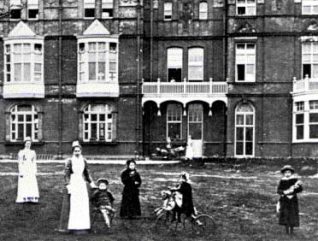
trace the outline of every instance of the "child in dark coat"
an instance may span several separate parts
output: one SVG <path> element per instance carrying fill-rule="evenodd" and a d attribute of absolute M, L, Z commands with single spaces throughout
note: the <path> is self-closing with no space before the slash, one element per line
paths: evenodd
<path fill-rule="evenodd" d="M 280 181 L 276 192 L 280 195 L 279 203 L 280 201 L 279 220 L 279 224 L 285 226 L 287 234 L 293 234 L 294 227 L 299 227 L 299 209 L 298 204 L 297 193 L 303 191 L 302 184 L 294 175 L 294 169 L 290 165 L 286 165 L 280 170 L 284 177 Z"/>
<path fill-rule="evenodd" d="M 114 198 L 112 194 L 108 191 L 108 181 L 105 179 L 99 179 L 97 182 L 98 190 L 95 191 L 92 196 L 92 201 L 95 207 L 99 209 L 103 216 L 107 227 L 110 228 L 110 216 L 114 214 L 115 213 L 115 209 L 113 207 Z"/>

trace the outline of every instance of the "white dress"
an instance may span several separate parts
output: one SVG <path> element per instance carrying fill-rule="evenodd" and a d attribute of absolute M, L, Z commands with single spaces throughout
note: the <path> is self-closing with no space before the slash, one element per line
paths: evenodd
<path fill-rule="evenodd" d="M 192 160 L 193 158 L 193 154 L 194 156 L 193 152 L 192 139 L 189 138 L 187 144 L 185 157 L 188 159 Z"/>
<path fill-rule="evenodd" d="M 36 177 L 37 170 L 36 159 L 36 155 L 35 151 L 28 149 L 24 149 L 19 151 L 18 156 L 18 167 L 19 171 L 18 184 L 17 197 L 16 202 L 19 203 L 28 202 L 32 202 L 37 203 L 39 198 L 39 192 L 38 185 Z"/>
<path fill-rule="evenodd" d="M 83 157 L 75 158 L 77 157 L 72 157 L 72 173 L 70 177 L 70 205 L 70 209 L 68 227 L 69 230 L 85 230 L 90 229 L 90 219 L 89 204 L 89 200 L 87 186 L 86 182 L 84 178 L 83 174 L 85 167 L 85 162 Z"/>

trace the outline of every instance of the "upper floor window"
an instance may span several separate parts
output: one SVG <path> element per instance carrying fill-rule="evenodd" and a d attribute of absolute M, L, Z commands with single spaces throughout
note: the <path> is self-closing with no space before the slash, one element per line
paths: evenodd
<path fill-rule="evenodd" d="M 102 18 L 109 18 L 113 17 L 113 0 L 102 0 Z"/>
<path fill-rule="evenodd" d="M 83 115 L 83 140 L 87 142 L 90 141 L 104 141 L 109 142 L 113 140 L 113 121 L 112 110 L 110 106 L 106 104 L 101 104 L 93 105 L 89 104 L 84 110 Z"/>
<path fill-rule="evenodd" d="M 98 39 L 92 40 L 88 38 L 86 39 L 79 40 L 78 46 L 79 76 L 79 81 L 83 82 L 90 81 L 99 81 L 112 82 L 118 80 L 118 45 L 117 41 L 109 42 L 109 39 Z"/>
<path fill-rule="evenodd" d="M 172 20 L 172 2 L 165 2 L 164 5 L 164 20 Z"/>
<path fill-rule="evenodd" d="M 305 77 L 312 78 L 317 78 L 318 76 L 318 42 L 303 42 L 302 45 L 302 66 L 303 78 L 307 78 Z"/>
<path fill-rule="evenodd" d="M 168 104 L 167 109 L 167 139 L 169 136 L 171 140 L 181 140 L 182 136 L 182 106 L 179 104 Z"/>
<path fill-rule="evenodd" d="M 22 4 L 21 0 L 10 0 L 10 18 L 13 19 L 20 19 L 21 17 L 22 8 Z"/>
<path fill-rule="evenodd" d="M 38 0 L 28 0 L 27 4 L 28 18 L 31 19 L 38 19 L 39 10 L 39 6 L 37 5 L 39 5 Z"/>
<path fill-rule="evenodd" d="M 87 18 L 94 18 L 95 16 L 95 0 L 84 0 L 84 17 Z"/>
<path fill-rule="evenodd" d="M 204 20 L 208 19 L 208 3 L 204 1 L 202 2 L 200 2 L 199 7 L 199 18 L 200 20 Z"/>
<path fill-rule="evenodd" d="M 256 15 L 256 0 L 236 0 L 236 11 L 237 15 Z"/>
<path fill-rule="evenodd" d="M 43 81 L 43 41 L 39 40 L 9 40 L 5 42 L 5 82 L 38 82 Z"/>
<path fill-rule="evenodd" d="M 188 80 L 191 81 L 203 81 L 204 77 L 204 49 L 202 48 L 190 48 L 188 52 Z"/>
<path fill-rule="evenodd" d="M 32 105 L 16 105 L 10 109 L 10 141 L 23 141 L 27 136 L 31 137 L 33 141 L 38 141 L 39 126 L 39 119 L 38 114 L 34 106 Z"/>
<path fill-rule="evenodd" d="M 167 51 L 167 61 L 168 81 L 175 81 L 179 82 L 182 80 L 182 76 L 183 58 L 183 49 L 181 48 L 169 48 Z"/>
<path fill-rule="evenodd" d="M 253 43 L 237 43 L 236 46 L 236 81 L 240 82 L 244 81 L 245 82 L 251 82 L 255 81 L 255 74 L 256 70 L 255 66 L 256 58 L 256 45 Z"/>
<path fill-rule="evenodd" d="M 302 0 L 302 14 L 309 14 L 307 15 L 314 14 L 318 14 L 318 0 Z"/>

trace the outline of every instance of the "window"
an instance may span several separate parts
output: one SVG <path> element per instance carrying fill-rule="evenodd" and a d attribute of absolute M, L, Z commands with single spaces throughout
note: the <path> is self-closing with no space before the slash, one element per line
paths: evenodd
<path fill-rule="evenodd" d="M 21 0 L 10 0 L 10 18 L 13 19 L 19 19 L 21 18 L 21 14 L 22 8 Z"/>
<path fill-rule="evenodd" d="M 164 5 L 164 20 L 168 20 L 166 21 L 172 20 L 172 2 L 165 2 Z"/>
<path fill-rule="evenodd" d="M 237 0 L 236 3 L 236 11 L 237 15 L 256 15 L 256 0 Z"/>
<path fill-rule="evenodd" d="M 202 140 L 203 136 L 203 108 L 202 104 L 190 104 L 188 110 L 188 135 L 190 135 L 193 141 L 194 140 Z"/>
<path fill-rule="evenodd" d="M 112 110 L 109 105 L 99 104 L 97 105 L 89 105 L 84 109 L 83 116 L 83 139 L 85 142 L 94 141 L 100 141 L 111 142 L 113 139 L 113 117 Z"/>
<path fill-rule="evenodd" d="M 38 5 L 38 0 L 28 0 L 27 4 L 28 12 L 28 18 L 31 19 L 38 19 L 39 10 Z"/>
<path fill-rule="evenodd" d="M 318 0 L 302 0 L 302 14 L 309 14 L 307 15 L 314 14 L 318 14 Z"/>
<path fill-rule="evenodd" d="M 296 111 L 295 117 L 295 121 L 296 135 L 296 139 L 299 140 L 300 140 L 304 139 L 304 102 L 296 102 L 295 105 L 295 113 Z"/>
<path fill-rule="evenodd" d="M 30 105 L 17 105 L 10 109 L 10 141 L 14 142 L 19 141 L 23 141 L 27 136 L 31 137 L 33 141 L 38 141 L 39 125 L 38 127 L 39 121 L 38 114 L 34 106 Z"/>
<path fill-rule="evenodd" d="M 84 17 L 87 18 L 94 18 L 95 16 L 95 0 L 84 0 Z"/>
<path fill-rule="evenodd" d="M 102 0 L 102 18 L 109 18 L 113 17 L 113 0 Z"/>
<path fill-rule="evenodd" d="M 182 106 L 179 104 L 169 104 L 167 107 L 167 137 L 170 137 L 171 140 L 181 140 L 182 138 Z"/>
<path fill-rule="evenodd" d="M 312 139 L 317 139 L 318 137 L 318 101 L 316 100 L 312 101 L 309 101 L 309 107 L 310 111 L 309 116 L 309 138 Z M 296 119 L 296 125 L 297 123 L 297 117 Z"/>
<path fill-rule="evenodd" d="M 207 2 L 200 2 L 199 9 L 199 18 L 200 20 L 204 20 L 208 19 L 208 6 Z"/>
<path fill-rule="evenodd" d="M 238 157 L 254 156 L 254 121 L 255 123 L 254 108 L 249 104 L 241 104 L 236 108 L 235 113 L 235 155 Z"/>
<path fill-rule="evenodd" d="M 86 81 L 94 81 L 101 82 L 105 81 L 109 82 L 118 80 L 118 44 L 114 42 L 109 42 L 101 39 L 100 41 L 92 42 L 88 39 L 84 39 L 79 42 L 78 46 L 79 66 L 79 81 L 85 82 Z"/>
<path fill-rule="evenodd" d="M 9 40 L 5 42 L 5 82 L 38 82 L 43 81 L 43 45 L 42 41 L 34 40 L 30 40 L 25 42 L 21 42 L 21 40 Z"/>
<path fill-rule="evenodd" d="M 204 52 L 203 48 L 190 48 L 188 52 L 188 77 L 189 81 L 203 81 L 204 77 Z"/>
<path fill-rule="evenodd" d="M 302 45 L 302 61 L 303 75 L 304 79 L 305 77 L 312 78 L 317 78 L 318 76 L 318 42 L 303 42 Z"/>
<path fill-rule="evenodd" d="M 181 82 L 182 76 L 183 56 L 183 50 L 180 48 L 169 48 L 167 51 L 167 59 L 168 77 L 168 81 L 174 81 Z"/>
<path fill-rule="evenodd" d="M 240 43 L 236 44 L 236 81 L 240 81 L 251 82 L 255 81 L 255 75 L 256 49 L 255 44 L 251 43 Z"/>

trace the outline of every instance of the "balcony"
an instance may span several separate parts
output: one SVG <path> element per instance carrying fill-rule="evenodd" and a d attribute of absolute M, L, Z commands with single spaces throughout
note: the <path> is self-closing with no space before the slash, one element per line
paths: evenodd
<path fill-rule="evenodd" d="M 27 82 L 21 83 L 15 82 L 17 83 L 11 82 L 5 82 L 3 86 L 3 98 L 7 99 L 12 98 L 44 98 L 45 94 L 45 90 L 44 83 L 42 82 Z"/>
<path fill-rule="evenodd" d="M 117 82 L 81 82 L 77 84 L 76 91 L 76 96 L 79 97 L 119 97 L 119 86 Z"/>
<path fill-rule="evenodd" d="M 226 82 L 215 82 L 211 79 L 207 82 L 187 82 L 186 80 L 182 82 L 162 82 L 158 78 L 157 82 L 143 82 L 142 89 L 143 99 L 143 103 L 149 101 L 153 101 L 158 104 L 162 103 L 166 101 L 178 101 L 185 104 L 192 101 L 205 101 L 209 103 L 218 100 L 225 101 L 223 102 L 227 103 L 227 99 L 226 95 L 228 91 L 228 86 Z"/>

